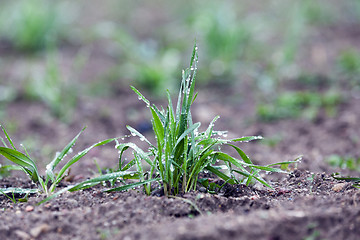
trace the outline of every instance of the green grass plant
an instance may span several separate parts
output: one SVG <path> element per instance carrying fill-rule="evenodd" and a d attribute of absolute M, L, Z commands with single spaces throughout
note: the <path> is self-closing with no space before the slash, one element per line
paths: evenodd
<path fill-rule="evenodd" d="M 148 149 L 144 151 L 135 144 L 131 142 L 123 143 L 118 143 L 117 147 L 120 152 L 119 165 L 119 170 L 126 170 L 135 165 L 140 177 L 140 182 L 149 181 L 155 177 L 159 177 L 161 186 L 163 186 L 165 195 L 175 195 L 179 193 L 184 193 L 196 189 L 200 172 L 211 172 L 231 184 L 240 183 L 244 183 L 249 184 L 256 180 L 266 186 L 271 187 L 260 175 L 260 171 L 271 172 L 284 172 L 283 170 L 273 167 L 277 165 L 289 164 L 290 162 L 277 163 L 266 166 L 261 166 L 254 164 L 246 154 L 238 147 L 233 144 L 237 143 L 246 142 L 263 138 L 260 136 L 252 136 L 230 139 L 225 139 L 226 131 L 214 131 L 214 123 L 219 117 L 218 115 L 213 119 L 205 131 L 199 132 L 200 122 L 194 123 L 192 119 L 191 106 L 195 100 L 197 95 L 195 92 L 195 80 L 198 60 L 197 47 L 194 46 L 193 52 L 189 68 L 183 71 L 181 85 L 178 96 L 176 108 L 173 107 L 172 100 L 169 92 L 167 92 L 168 100 L 168 106 L 164 109 L 151 104 L 136 88 L 131 87 L 138 96 L 139 100 L 142 100 L 150 110 L 152 115 L 152 124 L 154 133 L 156 140 L 156 144 L 152 144 L 148 139 L 135 129 L 129 126 L 126 126 L 133 136 L 137 136 L 149 145 Z M 239 154 L 238 158 L 233 157 L 221 150 L 221 145 L 227 145 L 233 148 Z M 133 159 L 127 163 L 123 159 L 123 153 L 128 149 L 132 149 Z M 145 193 L 150 194 L 152 191 L 150 184 L 144 184 Z M 144 171 L 144 162 L 151 167 L 149 171 Z"/>
<path fill-rule="evenodd" d="M 0 147 L 0 154 L 17 165 L 14 166 L 18 167 L 28 175 L 32 182 L 34 182 L 38 187 L 38 189 L 21 189 L 23 188 L 0 189 L 0 193 L 7 193 L 11 192 L 23 194 L 24 193 L 43 193 L 50 198 L 51 198 L 59 194 L 54 194 L 57 187 L 63 178 L 67 176 L 67 173 L 71 166 L 77 162 L 89 152 L 93 148 L 107 144 L 115 140 L 114 138 L 105 140 L 97 143 L 81 151 L 69 160 L 66 163 L 57 173 L 55 169 L 61 161 L 62 163 L 66 157 L 72 150 L 72 148 L 80 135 L 86 128 L 82 129 L 79 134 L 74 137 L 66 146 L 62 151 L 57 153 L 55 157 L 46 167 L 46 172 L 45 176 L 41 176 L 39 173 L 38 167 L 36 163 L 29 155 L 24 147 L 24 153 L 17 150 L 12 140 L 4 128 L 2 126 L 2 129 L 10 146 L 8 147 L 6 142 L 2 137 L 1 140 L 5 147 Z M 65 188 L 65 190 L 69 190 L 71 188 Z M 63 188 L 60 192 L 64 192 Z M 80 189 L 79 185 L 77 189 Z"/>

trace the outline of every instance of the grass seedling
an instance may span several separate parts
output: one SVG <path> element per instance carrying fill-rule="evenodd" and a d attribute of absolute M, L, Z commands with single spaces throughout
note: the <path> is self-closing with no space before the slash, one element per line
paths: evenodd
<path fill-rule="evenodd" d="M 360 177 L 344 177 L 339 174 L 339 173 L 336 173 L 332 174 L 332 177 L 337 180 L 344 180 L 348 182 L 353 182 L 353 185 L 352 186 L 360 189 Z"/>
<path fill-rule="evenodd" d="M 58 164 L 64 160 L 68 153 L 70 153 L 72 148 L 80 135 L 85 129 L 85 128 L 81 130 L 79 134 L 74 137 L 62 151 L 57 153 L 55 157 L 46 167 L 46 176 L 40 176 L 36 163 L 29 155 L 25 148 L 24 149 L 25 154 L 17 150 L 6 130 L 2 126 L 2 129 L 11 147 L 8 147 L 6 142 L 1 137 L 4 147 L 0 147 L 0 154 L 20 167 L 30 178 L 38 187 L 38 189 L 24 189 L 20 188 L 4 189 L 0 189 L 0 192 L 4 194 L 9 193 L 9 189 L 10 190 L 15 193 L 21 193 L 19 194 L 28 193 L 43 193 L 51 198 L 57 195 L 54 194 L 56 188 L 60 182 L 67 174 L 68 169 L 83 157 L 92 149 L 96 147 L 104 145 L 115 140 L 114 138 L 105 140 L 92 145 L 84 150 L 80 152 L 73 157 L 57 172 L 54 171 Z M 71 188 L 66 188 L 60 191 L 60 193 Z M 77 190 L 81 190 L 80 189 L 79 185 Z"/>
<path fill-rule="evenodd" d="M 278 165 L 289 164 L 290 162 L 278 163 L 266 166 L 260 166 L 253 164 L 249 157 L 238 147 L 234 143 L 247 142 L 263 138 L 260 136 L 251 136 L 232 139 L 225 139 L 226 131 L 214 131 L 214 123 L 220 116 L 216 116 L 204 132 L 199 132 L 200 122 L 193 123 L 191 111 L 191 106 L 196 99 L 197 93 L 194 93 L 198 58 L 197 49 L 195 44 L 190 64 L 190 67 L 183 71 L 181 85 L 178 97 L 176 108 L 173 107 L 171 97 L 169 92 L 167 92 L 168 100 L 168 105 L 166 109 L 157 107 L 153 105 L 135 88 L 131 87 L 133 91 L 137 94 L 139 99 L 145 102 L 146 106 L 150 109 L 152 116 L 152 125 L 156 140 L 156 144 L 152 144 L 147 138 L 130 126 L 126 126 L 133 136 L 137 136 L 143 141 L 149 144 L 149 148 L 146 152 L 132 142 L 116 144 L 120 152 L 119 163 L 119 170 L 126 170 L 135 164 L 138 172 L 140 182 L 151 181 L 154 176 L 159 176 L 161 186 L 163 186 L 165 195 L 175 195 L 181 192 L 183 193 L 196 189 L 198 181 L 199 174 L 205 171 L 209 171 L 231 184 L 244 182 L 248 184 L 255 180 L 266 186 L 271 187 L 259 174 L 261 171 L 272 172 L 285 172 L 272 166 Z M 221 145 L 227 145 L 235 149 L 240 158 L 233 157 L 221 150 Z M 134 158 L 127 164 L 123 161 L 122 156 L 125 150 L 130 148 L 133 150 L 133 154 Z M 149 183 L 144 186 L 146 194 L 150 194 L 152 190 Z M 144 171 L 143 162 L 145 161 L 150 167 L 150 171 Z M 235 173 L 240 174 L 240 178 L 236 177 Z M 224 165 L 219 165 L 220 161 Z M 225 169 L 228 173 L 221 170 Z"/>

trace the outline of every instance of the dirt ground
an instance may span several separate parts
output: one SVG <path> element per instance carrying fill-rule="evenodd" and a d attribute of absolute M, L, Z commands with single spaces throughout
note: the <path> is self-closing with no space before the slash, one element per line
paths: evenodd
<path fill-rule="evenodd" d="M 174 198 L 147 196 L 138 191 L 108 193 L 104 193 L 98 188 L 72 193 L 67 193 L 52 201 L 39 206 L 35 205 L 39 198 L 31 197 L 27 203 L 13 204 L 5 198 L 1 198 L 1 212 L 0 235 L 1 239 L 267 239 L 358 239 L 360 232 L 360 210 L 359 191 L 353 188 L 349 183 L 336 181 L 329 175 L 322 173 L 312 173 L 301 170 L 295 170 L 284 179 L 276 184 L 273 190 L 238 185 L 234 186 L 228 185 L 223 188 L 219 194 L 215 195 L 204 192 L 193 192 Z M 1 182 L 1 186 L 10 186 L 15 182 L 24 186 L 23 180 L 10 178 Z M 190 200 L 191 204 L 185 200 Z"/>
<path fill-rule="evenodd" d="M 229 137 L 252 135 L 263 135 L 265 140 L 243 144 L 239 146 L 250 156 L 254 163 L 264 165 L 276 162 L 293 160 L 302 154 L 302 161 L 296 166 L 292 166 L 289 174 L 263 176 L 272 184 L 273 190 L 263 186 L 227 185 L 216 194 L 210 194 L 205 188 L 169 199 L 160 195 L 147 196 L 140 189 L 123 192 L 104 193 L 100 186 L 77 192 L 64 194 L 39 206 L 35 204 L 45 197 L 33 194 L 27 202 L 12 203 L 6 196 L 0 195 L 0 239 L 18 239 L 22 240 L 39 239 L 122 239 L 126 240 L 153 239 L 203 240 L 207 239 L 322 240 L 360 240 L 360 192 L 351 183 L 334 179 L 331 174 L 339 171 L 344 175 L 359 176 L 359 172 L 332 167 L 325 160 L 332 155 L 360 157 L 360 95 L 347 85 L 340 86 L 340 91 L 345 100 L 338 108 L 336 116 L 330 117 L 321 111 L 314 121 L 302 118 L 283 120 L 271 123 L 255 121 L 257 96 L 250 78 L 225 89 L 210 85 L 196 90 L 200 93 L 191 110 L 195 121 L 200 121 L 203 129 L 216 115 L 222 116 L 215 124 L 216 130 L 229 130 Z M 65 123 L 50 114 L 47 106 L 37 101 L 30 101 L 20 94 L 6 106 L 4 117 L 1 122 L 9 131 L 15 143 L 24 143 L 31 151 L 30 155 L 37 159 L 44 172 L 45 163 L 85 126 L 86 130 L 76 143 L 75 152 L 100 140 L 127 134 L 126 124 L 140 130 L 151 139 L 149 111 L 120 78 L 118 82 L 108 83 L 109 93 L 99 97 L 80 96 L 70 123 Z M 311 55 L 310 50 L 320 46 L 329 52 L 329 59 L 348 44 L 358 46 L 360 36 L 352 24 L 346 28 L 341 27 L 325 29 L 309 41 L 304 53 Z M 102 168 L 116 166 L 118 153 L 112 144 L 92 151 L 72 168 L 73 182 L 64 182 L 61 187 L 92 177 L 96 171 L 94 158 Z M 112 67 L 118 63 L 103 51 L 101 47 L 94 44 L 92 54 L 79 79 L 84 84 L 92 84 Z M 23 71 L 26 62 L 19 53 L 0 43 L 0 55 L 4 56 L 0 76 L 7 83 L 15 80 Z M 11 177 L 0 179 L 0 187 L 35 187 L 21 174 L 15 174 Z M 76 46 L 62 46 L 60 53 L 62 57 L 61 68 L 65 72 L 69 69 L 75 53 L 79 50 Z M 301 90 L 302 86 L 293 85 L 291 81 L 281 89 Z M 156 103 L 165 104 L 161 100 L 154 98 Z M 311 67 L 311 60 L 303 65 Z M 222 180 L 212 179 L 220 184 Z M 22 85 L 14 81 L 13 85 Z"/>
<path fill-rule="evenodd" d="M 359 142 L 353 137 L 360 136 L 358 125 L 360 118 L 359 99 L 352 97 L 347 103 L 342 105 L 337 116 L 333 118 L 324 118 L 315 122 L 302 119 L 284 120 L 274 123 L 248 123 L 238 110 L 239 106 L 230 104 L 222 108 L 215 98 L 202 99 L 201 95 L 211 95 L 212 88 L 199 93 L 198 103 L 193 110 L 195 118 L 206 122 L 208 117 L 218 110 L 222 116 L 217 129 L 231 129 L 230 135 L 253 135 L 260 134 L 266 137 L 277 135 L 283 136 L 275 146 L 258 142 L 240 145 L 252 158 L 254 162 L 261 164 L 295 159 L 299 155 L 303 155 L 303 159 L 289 175 L 267 175 L 275 189 L 268 189 L 258 185 L 247 187 L 243 185 L 226 186 L 217 194 L 210 194 L 203 189 L 174 198 L 167 198 L 163 196 L 146 196 L 141 190 L 125 192 L 103 193 L 99 187 L 73 193 L 68 193 L 40 206 L 35 205 L 44 196 L 31 196 L 28 202 L 15 204 L 5 197 L 1 196 L 0 229 L 0 239 L 239 239 L 358 239 L 360 235 L 360 192 L 349 183 L 333 179 L 330 174 L 339 170 L 328 165 L 324 159 L 332 154 L 359 156 Z M 135 96 L 126 90 L 116 98 L 96 100 L 111 108 L 116 106 L 118 112 L 105 119 L 98 118 L 99 114 L 92 114 L 88 131 L 79 142 L 78 148 L 91 144 L 101 135 L 105 138 L 112 131 L 117 132 L 121 127 L 119 121 L 128 107 L 143 109 L 142 103 L 125 99 Z M 75 123 L 67 129 L 55 121 L 37 126 L 36 121 L 38 114 L 34 109 L 44 113 L 45 108 L 35 103 L 25 103 L 20 99 L 9 107 L 10 114 L 30 114 L 20 127 L 28 134 L 37 134 L 41 141 L 55 141 L 64 135 L 73 133 L 81 123 Z M 117 163 L 112 145 L 93 152 L 88 158 L 81 161 L 73 170 L 76 182 L 94 174 L 90 170 L 95 171 L 94 157 L 105 166 L 113 166 Z M 11 187 L 15 186 L 30 187 L 31 183 L 20 176 L 0 180 L 1 187 Z M 234 113 L 231 119 L 227 117 L 228 110 Z M 357 174 L 349 171 L 340 170 L 345 174 Z M 135 120 L 132 124 L 136 126 L 142 122 Z M 212 109 L 204 113 L 201 108 Z M 121 105 L 116 102 L 120 99 L 124 99 Z M 20 139 L 23 133 L 15 136 Z M 83 113 L 78 111 L 79 119 Z M 146 112 L 139 111 L 146 117 Z M 98 134 L 92 135 L 95 129 Z M 121 129 L 118 135 L 124 134 Z M 64 185 L 71 184 L 64 181 Z"/>

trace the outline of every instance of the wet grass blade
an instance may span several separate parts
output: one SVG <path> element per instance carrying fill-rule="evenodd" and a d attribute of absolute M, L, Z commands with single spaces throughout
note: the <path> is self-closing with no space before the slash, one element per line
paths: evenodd
<path fill-rule="evenodd" d="M 10 187 L 8 188 L 0 188 L 0 194 L 7 194 L 11 193 L 20 194 L 31 194 L 38 193 L 38 189 L 32 189 L 16 188 Z"/>
<path fill-rule="evenodd" d="M 13 143 L 13 142 L 5 129 L 1 124 L 0 126 L 2 129 L 8 141 L 14 150 L 17 150 Z M 6 147 L 6 144 L 5 145 Z"/>
<path fill-rule="evenodd" d="M 237 152 L 243 160 L 245 163 L 252 164 L 252 162 L 248 156 L 238 147 L 234 145 L 230 144 L 228 145 L 232 147 L 233 147 Z"/>
<path fill-rule="evenodd" d="M 59 164 L 59 162 L 63 160 L 63 159 L 66 155 L 72 148 L 75 144 L 78 138 L 81 134 L 86 128 L 85 126 L 68 144 L 55 158 L 55 159 L 46 166 L 46 174 L 48 178 L 54 182 L 56 177 L 53 171 L 55 167 Z"/>
<path fill-rule="evenodd" d="M 184 131 L 177 140 L 177 142 L 175 144 L 174 148 L 176 148 L 185 137 L 196 129 L 200 127 L 201 124 L 200 123 L 196 123 L 194 124 Z"/>
<path fill-rule="evenodd" d="M 250 141 L 263 139 L 263 137 L 261 136 L 244 136 L 244 137 L 233 139 L 231 139 L 231 141 L 236 142 L 250 142 Z"/>
<path fill-rule="evenodd" d="M 152 119 L 154 134 L 155 132 L 158 141 L 160 141 L 160 145 L 162 146 L 163 145 L 164 137 L 164 127 L 158 115 L 154 109 L 153 107 L 150 107 L 153 119 Z"/>
<path fill-rule="evenodd" d="M 66 163 L 59 172 L 56 177 L 54 184 L 58 184 L 64 176 L 65 173 L 67 169 L 83 157 L 92 149 L 96 147 L 101 146 L 116 140 L 118 138 L 110 138 L 112 139 L 107 139 L 103 141 L 96 143 L 91 146 L 80 152 Z"/>
<path fill-rule="evenodd" d="M 131 86 L 130 87 L 138 96 L 139 100 L 141 100 L 145 102 L 147 106 L 150 106 L 150 101 L 145 98 L 135 87 Z"/>
<path fill-rule="evenodd" d="M 50 195 L 41 201 L 36 204 L 39 205 L 40 205 L 60 195 L 63 193 L 67 192 L 67 191 L 73 187 L 74 186 L 69 186 L 67 187 L 66 187 Z"/>
<path fill-rule="evenodd" d="M 230 178 L 230 177 L 219 170 L 215 167 L 209 165 L 206 167 L 204 167 L 208 170 L 213 173 L 217 176 L 221 178 L 225 181 L 231 184 L 235 184 L 235 180 Z"/>
<path fill-rule="evenodd" d="M 122 143 L 117 145 L 116 148 L 121 151 L 121 155 L 126 149 L 131 148 L 139 154 L 139 156 L 147 162 L 150 166 L 154 164 L 152 162 L 151 160 L 145 152 L 135 144 L 130 142 L 128 143 Z"/>
<path fill-rule="evenodd" d="M 82 190 L 99 184 L 103 182 L 110 181 L 119 178 L 127 179 L 132 178 L 137 178 L 139 177 L 139 173 L 134 171 L 120 171 L 122 172 L 117 172 L 105 174 L 98 177 L 93 178 L 82 182 L 76 185 L 69 189 L 70 192 Z"/>
<path fill-rule="evenodd" d="M 130 126 L 126 125 L 128 126 L 126 126 L 129 131 L 130 131 L 133 136 L 137 136 L 139 137 L 141 141 L 143 141 L 147 142 L 150 146 L 154 147 L 148 139 L 142 134 L 135 129 Z"/>
<path fill-rule="evenodd" d="M 155 179 L 151 179 L 138 182 L 114 188 L 106 190 L 104 191 L 106 192 L 123 191 L 135 188 L 139 186 L 143 186 L 142 185 L 150 183 L 155 181 L 159 181 L 162 179 L 160 178 L 153 178 Z"/>
<path fill-rule="evenodd" d="M 27 173 L 30 177 L 32 181 L 36 183 L 38 182 L 40 177 L 39 176 L 37 168 L 33 160 L 29 158 L 29 157 L 18 151 L 13 149 L 2 147 L 0 147 L 0 154 L 7 158 L 9 160 L 23 168 L 23 171 Z"/>

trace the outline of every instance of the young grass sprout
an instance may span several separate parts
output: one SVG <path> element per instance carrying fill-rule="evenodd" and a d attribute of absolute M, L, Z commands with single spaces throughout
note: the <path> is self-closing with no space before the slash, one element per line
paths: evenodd
<path fill-rule="evenodd" d="M 38 186 L 38 189 L 33 189 L 11 188 L 0 189 L 0 193 L 5 194 L 10 192 L 13 193 L 23 194 L 32 193 L 44 193 L 50 199 L 67 190 L 71 190 L 73 186 L 60 190 L 58 194 L 54 194 L 56 188 L 60 182 L 67 174 L 69 168 L 88 153 L 93 148 L 104 145 L 115 140 L 114 138 L 105 140 L 92 145 L 74 156 L 56 173 L 54 171 L 58 164 L 63 161 L 74 145 L 80 135 L 85 129 L 84 127 L 79 134 L 74 137 L 62 151 L 57 153 L 55 157 L 46 167 L 46 172 L 45 176 L 40 176 L 36 163 L 29 155 L 25 148 L 24 149 L 25 154 L 17 150 L 6 130 L 1 126 L 2 129 L 11 147 L 8 147 L 6 142 L 1 138 L 4 147 L 0 147 L 0 154 L 14 163 L 29 176 L 32 181 Z M 84 189 L 85 185 L 83 182 L 83 188 L 77 186 L 76 190 Z"/>
<path fill-rule="evenodd" d="M 248 185 L 254 180 L 259 182 L 268 187 L 272 187 L 260 176 L 260 171 L 273 172 L 285 172 L 272 166 L 279 165 L 283 166 L 295 161 L 277 163 L 266 166 L 260 166 L 252 163 L 249 157 L 238 147 L 233 143 L 246 142 L 263 138 L 260 136 L 252 136 L 230 139 L 223 139 L 225 131 L 214 131 L 214 123 L 220 116 L 216 116 L 204 132 L 199 132 L 200 123 L 193 123 L 191 111 L 191 106 L 196 99 L 197 93 L 194 93 L 198 58 L 197 50 L 197 46 L 195 45 L 190 63 L 190 67 L 182 72 L 182 80 L 177 102 L 176 108 L 173 107 L 172 101 L 169 92 L 167 92 L 168 100 L 168 105 L 166 109 L 151 105 L 149 101 L 135 88 L 131 87 L 134 92 L 138 95 L 139 100 L 143 100 L 152 113 L 152 125 L 156 140 L 156 145 L 152 144 L 147 138 L 130 126 L 126 126 L 133 136 L 137 136 L 143 141 L 149 144 L 149 151 L 144 151 L 132 142 L 116 144 L 120 152 L 119 165 L 119 170 L 126 170 L 135 164 L 141 181 L 151 181 L 154 176 L 161 178 L 159 183 L 163 186 L 165 195 L 174 195 L 196 189 L 200 172 L 209 171 L 231 184 L 244 182 Z M 235 149 L 240 158 L 233 157 L 226 153 L 221 151 L 220 145 L 227 145 Z M 130 148 L 133 150 L 133 159 L 125 165 L 122 157 L 125 150 Z M 149 195 L 152 191 L 150 183 L 144 185 L 145 192 Z M 145 161 L 150 167 L 150 171 L 144 171 L 143 162 Z M 235 173 L 241 176 L 241 178 L 236 177 Z M 221 170 L 226 169 L 227 173 Z"/>

